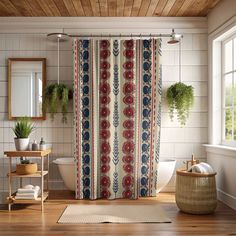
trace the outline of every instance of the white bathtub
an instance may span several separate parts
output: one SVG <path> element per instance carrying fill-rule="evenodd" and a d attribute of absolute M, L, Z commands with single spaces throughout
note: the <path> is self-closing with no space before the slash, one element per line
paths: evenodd
<path fill-rule="evenodd" d="M 159 193 L 169 182 L 172 177 L 175 170 L 176 161 L 175 160 L 167 159 L 162 159 L 164 160 L 160 160 L 158 166 L 158 174 L 157 189 L 157 193 Z"/>
<path fill-rule="evenodd" d="M 75 165 L 74 158 L 59 158 L 55 160 L 54 159 L 53 163 L 57 164 L 59 169 L 59 171 L 66 187 L 70 190 L 75 191 L 75 175 L 76 177 L 75 169 Z"/>
<path fill-rule="evenodd" d="M 76 177 L 75 170 L 75 166 L 74 159 L 72 158 L 59 158 L 53 161 L 53 162 L 58 165 L 59 171 L 66 187 L 70 190 L 75 191 L 75 175 Z M 158 176 L 157 193 L 159 192 L 167 185 L 171 178 L 175 169 L 176 160 L 160 160 L 158 168 Z"/>

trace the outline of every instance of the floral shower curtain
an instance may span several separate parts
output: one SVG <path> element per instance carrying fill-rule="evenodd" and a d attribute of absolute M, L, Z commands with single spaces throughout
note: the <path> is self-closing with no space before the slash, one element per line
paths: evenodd
<path fill-rule="evenodd" d="M 74 40 L 74 110 L 75 142 L 74 153 L 76 164 L 76 199 L 90 199 L 105 198 L 109 199 L 122 198 L 136 199 L 140 196 L 155 196 L 157 183 L 157 169 L 159 157 L 161 110 L 161 66 L 160 62 L 161 52 L 161 40 L 157 39 L 141 40 Z"/>

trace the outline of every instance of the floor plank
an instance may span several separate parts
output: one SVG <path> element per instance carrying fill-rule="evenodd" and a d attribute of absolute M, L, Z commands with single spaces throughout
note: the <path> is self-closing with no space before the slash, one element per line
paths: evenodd
<path fill-rule="evenodd" d="M 211 215 L 193 215 L 185 214 L 179 211 L 175 203 L 175 199 L 173 194 L 163 193 L 154 198 L 145 198 L 137 200 L 126 200 L 122 199 L 116 200 L 98 200 L 94 201 L 80 200 L 74 200 L 72 193 L 65 191 L 55 191 L 50 193 L 50 198 L 45 204 L 45 209 L 44 213 L 40 213 L 40 205 L 13 205 L 13 211 L 9 213 L 7 210 L 7 206 L 1 206 L 0 215 L 0 235 L 23 235 L 60 235 L 123 235 L 133 235 L 137 236 L 142 235 L 162 235 L 166 236 L 171 235 L 236 235 L 236 212 L 227 206 L 220 202 L 215 213 Z M 87 204 L 91 205 L 96 204 L 121 204 L 134 205 L 145 204 L 150 205 L 155 204 L 159 204 L 165 209 L 168 216 L 172 221 L 172 223 L 142 224 L 91 224 L 67 225 L 57 224 L 57 221 L 68 204 Z"/>

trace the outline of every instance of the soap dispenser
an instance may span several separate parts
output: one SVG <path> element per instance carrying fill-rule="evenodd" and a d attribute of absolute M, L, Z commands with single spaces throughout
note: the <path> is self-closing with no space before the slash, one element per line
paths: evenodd
<path fill-rule="evenodd" d="M 32 151 L 38 151 L 39 149 L 39 145 L 38 145 L 36 140 L 35 139 L 32 145 Z"/>
<path fill-rule="evenodd" d="M 46 144 L 44 140 L 43 141 L 43 137 L 41 137 L 40 146 L 40 150 L 46 150 Z"/>

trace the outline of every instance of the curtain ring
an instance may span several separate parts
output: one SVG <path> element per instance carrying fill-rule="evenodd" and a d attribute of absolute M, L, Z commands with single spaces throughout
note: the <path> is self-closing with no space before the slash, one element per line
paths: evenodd
<path fill-rule="evenodd" d="M 131 34 L 131 41 L 133 37 L 132 34 L 131 32 Z"/>

